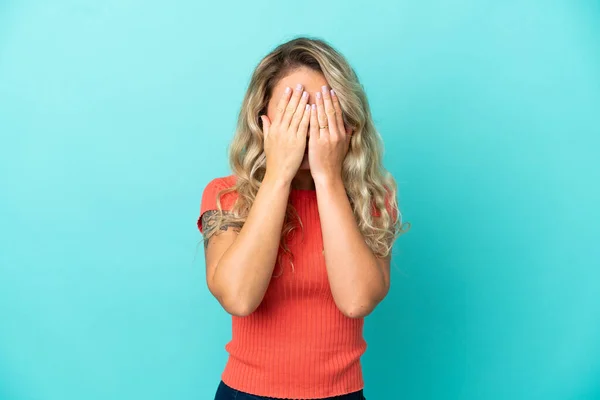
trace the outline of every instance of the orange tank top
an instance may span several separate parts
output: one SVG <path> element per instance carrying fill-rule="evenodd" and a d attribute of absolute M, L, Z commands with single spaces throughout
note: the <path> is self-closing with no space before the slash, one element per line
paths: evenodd
<path fill-rule="evenodd" d="M 221 377 L 224 383 L 238 390 L 260 396 L 300 399 L 332 397 L 360 390 L 364 385 L 360 358 L 367 348 L 363 335 L 363 318 L 348 318 L 341 313 L 334 302 L 328 279 L 323 251 L 322 235 L 316 196 L 316 191 L 291 189 L 289 200 L 295 207 L 304 225 L 304 241 L 300 227 L 295 230 L 287 245 L 295 256 L 293 272 L 287 257 L 282 258 L 282 264 L 275 265 L 273 275 L 263 300 L 253 313 L 245 317 L 232 316 L 232 337 L 225 347 L 230 356 Z M 202 233 L 201 216 L 206 210 L 217 210 L 216 200 L 218 191 L 235 185 L 235 175 L 213 179 L 206 187 L 202 196 L 200 217 L 196 223 Z M 237 197 L 236 192 L 221 195 L 221 205 L 224 210 L 231 209 Z"/>

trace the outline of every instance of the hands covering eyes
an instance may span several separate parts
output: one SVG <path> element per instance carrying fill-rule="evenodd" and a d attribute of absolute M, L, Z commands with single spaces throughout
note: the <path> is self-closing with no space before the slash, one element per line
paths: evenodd
<path fill-rule="evenodd" d="M 260 116 L 263 123 L 264 147 L 267 160 L 267 173 L 276 177 L 290 182 L 296 174 L 306 151 L 308 136 L 308 156 L 311 174 L 315 180 L 327 179 L 341 176 L 342 163 L 348 150 L 352 131 L 345 129 L 341 107 L 337 95 L 325 85 L 316 94 L 316 104 L 308 105 L 309 95 L 299 83 L 293 92 L 288 86 L 277 104 L 275 115 L 272 122 L 265 114 Z"/>

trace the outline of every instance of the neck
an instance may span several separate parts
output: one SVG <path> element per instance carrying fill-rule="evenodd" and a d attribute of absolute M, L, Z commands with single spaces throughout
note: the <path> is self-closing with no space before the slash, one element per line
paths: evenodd
<path fill-rule="evenodd" d="M 299 170 L 298 172 L 292 181 L 292 185 L 291 185 L 293 189 L 304 190 L 315 190 L 315 186 L 314 181 L 310 172 L 310 170 Z"/>

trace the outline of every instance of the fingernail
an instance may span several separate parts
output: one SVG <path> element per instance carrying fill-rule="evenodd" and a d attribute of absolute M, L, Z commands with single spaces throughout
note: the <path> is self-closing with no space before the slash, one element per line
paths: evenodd
<path fill-rule="evenodd" d="M 288 94 L 290 93 L 291 89 L 290 87 L 286 87 L 285 89 L 285 93 Z"/>
<path fill-rule="evenodd" d="M 332 96 L 335 96 L 335 92 L 332 88 L 330 91 L 330 92 Z"/>
<path fill-rule="evenodd" d="M 302 89 L 302 85 L 301 84 L 297 84 L 296 87 L 297 90 L 301 90 Z"/>
<path fill-rule="evenodd" d="M 308 97 L 308 94 L 305 90 L 302 95 L 302 98 L 305 99 Z"/>
<path fill-rule="evenodd" d="M 328 90 L 326 85 L 322 86 L 322 89 L 323 93 L 327 92 L 327 90 Z"/>
<path fill-rule="evenodd" d="M 321 99 L 321 92 L 316 92 L 316 95 L 317 99 Z"/>
<path fill-rule="evenodd" d="M 316 104 L 312 104 L 312 110 L 316 110 Z"/>

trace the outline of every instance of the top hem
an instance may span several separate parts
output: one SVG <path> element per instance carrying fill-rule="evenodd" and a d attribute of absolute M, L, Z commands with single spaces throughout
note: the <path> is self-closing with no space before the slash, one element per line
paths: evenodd
<path fill-rule="evenodd" d="M 268 397 L 279 400 L 288 400 L 309 399 L 313 400 L 322 399 L 350 394 L 364 389 L 364 383 L 361 383 L 353 388 L 351 387 L 345 390 L 341 391 L 318 392 L 313 390 L 309 391 L 296 391 L 292 393 L 283 393 L 278 390 L 266 392 L 254 391 L 250 388 L 241 386 L 234 382 L 229 381 L 224 372 L 221 377 L 222 381 L 228 386 L 236 390 L 256 396 Z"/>

